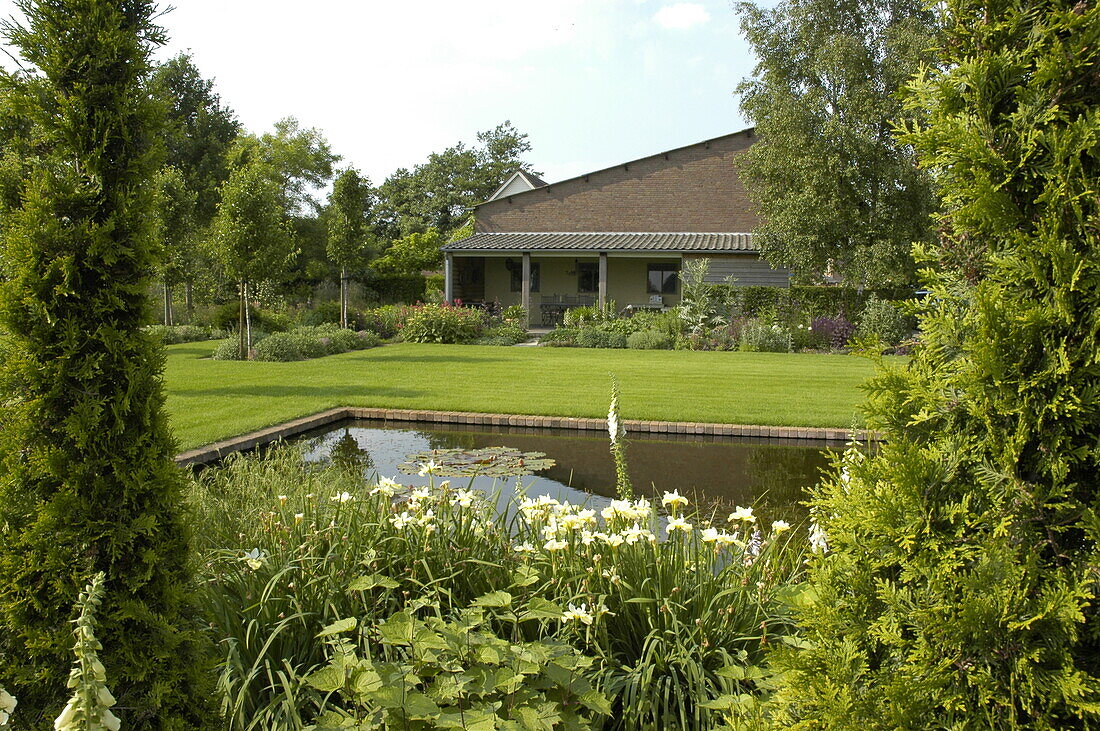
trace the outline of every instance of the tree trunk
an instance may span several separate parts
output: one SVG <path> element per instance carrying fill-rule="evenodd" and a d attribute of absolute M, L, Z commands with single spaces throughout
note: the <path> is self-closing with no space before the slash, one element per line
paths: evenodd
<path fill-rule="evenodd" d="M 240 300 L 239 320 L 238 324 L 239 346 L 239 359 L 243 360 L 247 359 L 248 347 L 246 340 L 246 318 L 247 306 L 245 282 L 241 280 L 239 288 Z"/>
<path fill-rule="evenodd" d="M 193 323 L 194 319 L 193 306 L 193 286 L 190 281 L 185 284 L 185 307 L 188 325 L 189 324 Z"/>
<path fill-rule="evenodd" d="M 252 335 L 251 330 L 250 303 L 248 300 L 248 283 L 246 279 L 244 284 L 245 302 L 246 341 L 247 348 L 245 354 L 245 360 L 250 360 L 251 358 Z"/>
<path fill-rule="evenodd" d="M 171 295 L 171 288 L 166 279 L 163 284 L 163 302 L 164 306 L 163 319 L 165 326 L 170 326 L 174 324 L 172 318 Z"/>
<path fill-rule="evenodd" d="M 341 268 L 341 304 L 340 325 L 343 329 L 348 327 L 347 319 L 348 299 L 348 275 L 346 266 Z"/>

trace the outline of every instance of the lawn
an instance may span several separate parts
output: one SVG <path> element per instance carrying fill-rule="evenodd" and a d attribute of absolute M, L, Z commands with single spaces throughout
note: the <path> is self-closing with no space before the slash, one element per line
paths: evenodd
<path fill-rule="evenodd" d="M 530 348 L 400 344 L 293 363 L 221 362 L 208 359 L 215 343 L 192 343 L 168 347 L 166 382 L 171 423 L 182 450 L 338 406 L 360 406 L 586 417 L 606 417 L 612 372 L 622 385 L 621 409 L 625 418 L 789 426 L 850 427 L 858 416 L 862 382 L 873 373 L 873 365 L 861 358 L 839 355 Z"/>

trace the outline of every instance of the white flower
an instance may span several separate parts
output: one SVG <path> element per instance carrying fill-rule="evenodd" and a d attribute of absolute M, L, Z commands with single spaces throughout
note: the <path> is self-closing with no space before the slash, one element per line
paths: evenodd
<path fill-rule="evenodd" d="M 514 546 L 513 550 L 518 553 L 531 553 L 535 552 L 535 548 L 530 542 L 525 542 Z"/>
<path fill-rule="evenodd" d="M 734 512 L 729 515 L 728 522 L 743 521 L 753 523 L 757 520 L 753 513 L 753 509 L 738 506 Z"/>
<path fill-rule="evenodd" d="M 442 465 L 436 463 L 431 460 L 420 465 L 419 476 L 424 476 L 432 474 L 435 474 Z"/>
<path fill-rule="evenodd" d="M 477 497 L 477 493 L 467 489 L 459 489 L 455 494 L 451 501 L 451 505 L 465 508 L 469 508 Z"/>
<path fill-rule="evenodd" d="M 249 551 L 245 552 L 241 558 L 253 571 L 258 570 L 264 563 L 266 559 L 266 552 L 258 548 L 254 548 Z"/>
<path fill-rule="evenodd" d="M 287 495 L 278 495 L 277 497 L 281 505 L 285 505 L 287 501 L 288 497 Z"/>
<path fill-rule="evenodd" d="M 712 542 L 716 542 L 719 540 L 720 534 L 716 528 L 708 527 L 701 531 L 701 537 L 703 541 L 708 543 Z"/>
<path fill-rule="evenodd" d="M 666 533 L 669 535 L 678 530 L 686 533 L 692 531 L 692 525 L 682 518 L 674 517 L 669 520 L 666 529 Z"/>
<path fill-rule="evenodd" d="M 389 518 L 389 521 L 394 528 L 398 530 L 402 530 L 415 521 L 415 518 L 405 511 L 400 514 Z"/>
<path fill-rule="evenodd" d="M 593 621 L 593 615 L 588 611 L 585 602 L 578 607 L 570 603 L 568 606 L 567 611 L 563 612 L 562 619 L 566 621 L 579 621 L 587 625 L 591 625 Z"/>
<path fill-rule="evenodd" d="M 596 537 L 602 539 L 608 546 L 615 547 L 621 546 L 624 542 L 623 536 L 617 533 L 613 533 L 611 534 L 596 534 Z"/>
<path fill-rule="evenodd" d="M 601 515 L 605 521 L 610 521 L 618 517 L 626 518 L 626 516 L 632 514 L 632 506 L 629 501 L 621 500 L 612 500 L 609 506 L 601 510 Z"/>
<path fill-rule="evenodd" d="M 622 535 L 627 544 L 632 545 L 647 535 L 649 531 L 641 528 L 636 522 L 632 527 L 625 530 Z"/>
<path fill-rule="evenodd" d="M 431 498 L 432 494 L 430 489 L 426 487 L 421 487 L 413 490 L 409 498 L 410 502 L 419 502 L 419 501 Z"/>
<path fill-rule="evenodd" d="M 811 523 L 809 531 L 809 540 L 812 553 L 824 553 L 828 551 L 828 547 L 827 536 L 816 520 Z"/>
<path fill-rule="evenodd" d="M 331 497 L 331 500 L 336 501 L 340 503 L 345 503 L 349 501 L 353 500 L 353 495 L 345 491 Z"/>
<path fill-rule="evenodd" d="M 662 504 L 667 507 L 671 507 L 674 510 L 679 507 L 688 505 L 688 499 L 678 493 L 675 489 L 672 493 L 664 492 L 662 499 Z"/>
<path fill-rule="evenodd" d="M 596 537 L 594 533 L 586 529 L 581 531 L 581 540 L 582 544 L 587 546 L 592 544 L 595 538 Z"/>
<path fill-rule="evenodd" d="M 0 686 L 0 727 L 6 726 L 17 704 L 17 699 Z"/>
<path fill-rule="evenodd" d="M 777 520 L 772 522 L 772 529 L 773 533 L 778 534 L 786 531 L 790 529 L 790 524 L 785 521 L 781 520 Z"/>
<path fill-rule="evenodd" d="M 389 478 L 384 477 L 379 479 L 377 486 L 370 490 L 370 495 L 376 495 L 380 494 L 388 497 L 392 497 L 402 488 L 397 482 Z"/>
<path fill-rule="evenodd" d="M 614 396 L 611 401 L 609 409 L 607 424 L 610 440 L 613 445 L 617 443 L 618 439 L 625 435 L 625 430 L 620 423 L 618 417 L 618 403 L 617 396 Z"/>
<path fill-rule="evenodd" d="M 300 524 L 304 519 L 304 513 L 296 513 L 294 516 L 295 524 Z"/>
<path fill-rule="evenodd" d="M 54 726 L 55 731 L 63 731 L 61 730 L 72 728 L 76 717 L 76 708 L 72 699 L 66 705 L 60 715 L 55 719 Z"/>
<path fill-rule="evenodd" d="M 568 542 L 552 538 L 543 545 L 545 550 L 552 552 L 568 547 Z"/>

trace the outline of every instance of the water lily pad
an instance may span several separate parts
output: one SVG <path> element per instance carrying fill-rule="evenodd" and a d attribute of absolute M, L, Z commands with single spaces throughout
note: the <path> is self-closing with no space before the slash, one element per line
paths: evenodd
<path fill-rule="evenodd" d="M 419 474 L 425 465 L 434 464 L 432 474 L 445 477 L 458 477 L 481 476 L 500 478 L 527 475 L 550 468 L 556 463 L 541 452 L 524 452 L 510 447 L 492 447 L 479 449 L 447 449 L 431 450 L 407 455 L 407 461 L 399 465 L 398 469 L 407 474 Z"/>

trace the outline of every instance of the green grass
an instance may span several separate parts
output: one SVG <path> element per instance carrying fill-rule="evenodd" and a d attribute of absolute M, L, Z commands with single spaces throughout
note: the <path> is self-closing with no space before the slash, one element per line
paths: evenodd
<path fill-rule="evenodd" d="M 850 427 L 858 416 L 862 384 L 873 372 L 873 365 L 861 358 L 838 355 L 670 351 L 650 351 L 401 344 L 292 363 L 227 362 L 208 359 L 215 342 L 168 346 L 166 381 L 171 425 L 183 450 L 338 406 L 359 406 L 605 418 L 610 390 L 609 374 L 615 373 L 622 385 L 621 409 L 625 418 L 751 424 L 779 426 Z"/>

